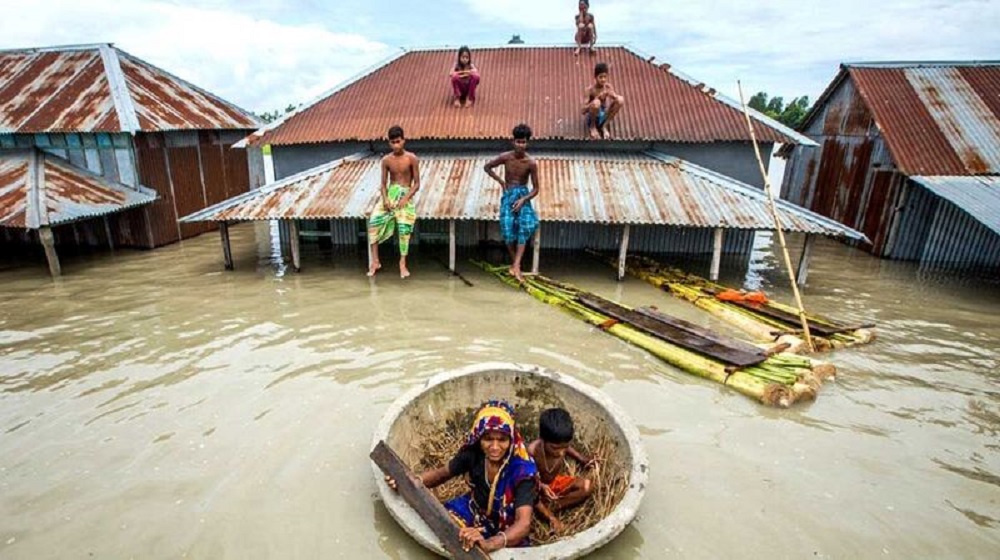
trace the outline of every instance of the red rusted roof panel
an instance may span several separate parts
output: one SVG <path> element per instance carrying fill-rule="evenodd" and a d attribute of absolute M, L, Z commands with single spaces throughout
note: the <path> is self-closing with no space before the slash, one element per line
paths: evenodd
<path fill-rule="evenodd" d="M 261 124 L 247 112 L 122 51 L 103 45 L 88 45 L 77 47 L 0 51 L 0 132 L 13 133 L 80 132 L 113 132 L 141 130 L 254 129 Z M 121 92 L 116 104 L 115 91 Z"/>
<path fill-rule="evenodd" d="M 118 183 L 75 166 L 63 159 L 37 150 L 12 150 L 0 152 L 0 226 L 27 228 L 36 228 L 47 225 L 56 225 L 104 215 L 154 201 L 156 197 L 154 192 L 144 187 L 134 188 Z"/>
<path fill-rule="evenodd" d="M 482 75 L 475 108 L 453 109 L 448 74 L 456 56 L 452 50 L 411 51 L 312 105 L 263 135 L 261 143 L 288 144 L 382 139 L 390 126 L 401 123 L 410 139 L 507 139 L 513 126 L 524 121 L 532 127 L 535 139 L 588 139 L 588 133 L 581 110 L 585 88 L 593 83 L 593 65 L 599 61 L 610 64 L 610 81 L 627 102 L 610 128 L 616 139 L 697 142 L 750 140 L 742 113 L 730 103 L 669 71 L 667 67 L 650 63 L 622 46 L 599 49 L 597 57 L 573 57 L 572 48 L 539 47 L 531 48 L 495 48 L 474 50 L 473 58 Z M 758 137 L 764 141 L 799 141 L 759 120 L 756 124 Z"/>
<path fill-rule="evenodd" d="M 975 175 L 1000 173 L 1000 64 L 950 64 L 946 63 L 880 64 L 848 65 L 848 71 L 871 110 L 884 136 L 899 170 L 909 175 Z"/>
<path fill-rule="evenodd" d="M 260 124 L 247 113 L 139 59 L 118 50 L 121 64 L 142 131 L 190 129 L 252 129 Z"/>

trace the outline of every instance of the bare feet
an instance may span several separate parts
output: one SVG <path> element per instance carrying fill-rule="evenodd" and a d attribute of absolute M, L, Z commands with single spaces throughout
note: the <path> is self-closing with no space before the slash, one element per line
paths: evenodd
<path fill-rule="evenodd" d="M 468 101 L 465 105 L 464 107 L 466 108 L 470 108 L 474 107 L 475 103 L 474 101 Z"/>
<path fill-rule="evenodd" d="M 596 55 L 596 49 L 592 46 L 590 47 L 589 47 L 588 51 L 591 56 Z"/>
<path fill-rule="evenodd" d="M 410 272 L 408 269 L 406 264 L 401 262 L 399 267 L 400 269 L 400 277 L 404 279 L 410 276 Z"/>
<path fill-rule="evenodd" d="M 591 126 L 589 130 L 590 138 L 594 140 L 602 138 L 596 126 Z"/>
<path fill-rule="evenodd" d="M 578 56 L 580 53 L 581 48 L 579 47 L 577 47 L 574 52 L 574 56 Z"/>
<path fill-rule="evenodd" d="M 376 261 L 371 264 L 367 274 L 368 277 L 373 277 L 381 267 L 381 264 L 377 261 Z"/>
<path fill-rule="evenodd" d="M 609 131 L 607 129 L 603 128 L 600 131 L 603 139 L 611 139 L 611 135 Z"/>
<path fill-rule="evenodd" d="M 522 272 L 519 267 L 512 266 L 509 270 L 509 274 L 515 278 L 519 283 L 523 284 L 525 281 Z"/>
<path fill-rule="evenodd" d="M 549 522 L 551 530 L 554 534 L 561 534 L 565 529 L 564 524 L 553 515 L 550 517 Z"/>
<path fill-rule="evenodd" d="M 455 99 L 453 103 L 453 107 L 456 108 L 462 108 L 463 105 L 459 99 Z"/>

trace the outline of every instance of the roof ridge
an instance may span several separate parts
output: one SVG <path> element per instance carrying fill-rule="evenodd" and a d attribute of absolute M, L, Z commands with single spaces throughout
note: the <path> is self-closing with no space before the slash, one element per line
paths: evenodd
<path fill-rule="evenodd" d="M 848 68 L 909 68 L 932 67 L 955 67 L 978 66 L 995 66 L 1000 65 L 1000 60 L 966 60 L 962 61 L 871 61 L 843 62 L 840 66 Z"/>
<path fill-rule="evenodd" d="M 111 95 L 118 118 L 120 129 L 133 135 L 141 129 L 138 119 L 138 115 L 132 97 L 131 92 L 123 72 L 117 49 L 108 45 L 103 45 L 98 48 L 104 67 L 104 74 L 108 81 Z"/>
<path fill-rule="evenodd" d="M 108 42 L 106 43 L 88 43 L 50 46 L 36 47 L 28 47 L 8 49 L 0 49 L 0 54 L 8 54 L 24 52 L 28 53 L 49 52 L 68 51 L 95 50 L 103 46 L 113 46 L 113 43 Z"/>

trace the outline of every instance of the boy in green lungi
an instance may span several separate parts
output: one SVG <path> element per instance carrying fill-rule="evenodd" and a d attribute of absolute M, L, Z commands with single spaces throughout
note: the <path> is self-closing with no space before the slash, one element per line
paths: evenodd
<path fill-rule="evenodd" d="M 378 204 L 369 217 L 368 226 L 371 260 L 367 276 L 374 276 L 381 267 L 378 251 L 378 245 L 392 237 L 393 231 L 397 230 L 400 250 L 400 277 L 407 278 L 410 274 L 407 265 L 409 242 L 416 219 L 415 206 L 412 200 L 420 187 L 419 164 L 418 158 L 412 153 L 404 149 L 405 141 L 403 129 L 397 125 L 388 130 L 388 141 L 392 152 L 383 158 L 381 164 L 381 197 Z"/>

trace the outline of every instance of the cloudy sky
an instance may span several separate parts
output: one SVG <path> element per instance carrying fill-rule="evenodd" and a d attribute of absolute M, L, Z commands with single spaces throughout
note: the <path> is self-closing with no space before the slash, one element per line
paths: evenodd
<path fill-rule="evenodd" d="M 435 0 L 422 2 L 315 0 L 25 0 L 15 17 L 0 17 L 0 49 L 108 41 L 252 111 L 264 111 L 307 100 L 408 46 L 502 45 L 516 32 L 529 44 L 571 43 L 576 0 Z M 814 99 L 833 77 L 841 61 L 1000 59 L 1000 0 L 930 0 L 748 1 L 591 0 L 602 43 L 625 43 L 733 96 L 738 78 L 748 94 L 759 89 L 788 98 L 805 94 Z"/>

